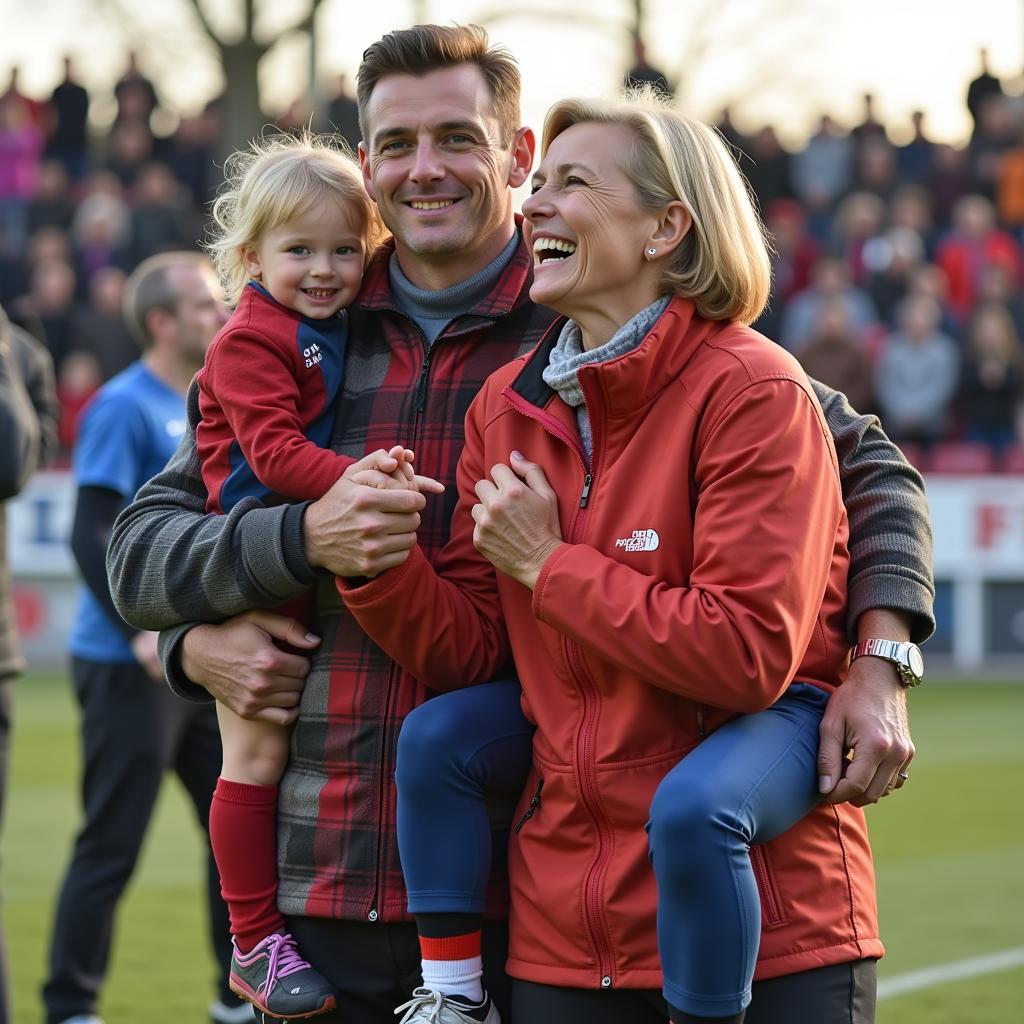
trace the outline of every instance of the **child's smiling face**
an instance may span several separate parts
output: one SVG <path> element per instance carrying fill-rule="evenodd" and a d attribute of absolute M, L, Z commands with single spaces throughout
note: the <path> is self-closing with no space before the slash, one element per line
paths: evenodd
<path fill-rule="evenodd" d="M 308 318 L 325 319 L 332 317 L 352 302 L 359 291 L 365 262 L 363 214 L 356 205 L 339 199 L 309 204 L 286 221 L 264 232 L 256 245 L 242 250 L 247 272 L 264 287 L 277 302 Z"/>

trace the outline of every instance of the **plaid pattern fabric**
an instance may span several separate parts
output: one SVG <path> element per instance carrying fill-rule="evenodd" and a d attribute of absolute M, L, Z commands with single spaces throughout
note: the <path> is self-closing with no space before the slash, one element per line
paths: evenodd
<path fill-rule="evenodd" d="M 341 603 L 331 579 L 324 579 L 317 590 L 313 628 L 323 640 L 306 685 L 300 718 L 294 731 L 289 769 L 281 784 L 279 804 L 279 904 L 285 912 L 334 917 L 393 919 L 404 915 L 406 898 L 397 849 L 393 776 L 398 732 L 406 715 L 429 695 L 425 688 L 403 672 L 368 639 Z M 465 412 L 486 378 L 499 367 L 535 345 L 555 316 L 528 301 L 532 257 L 521 244 L 488 298 L 448 326 L 428 351 L 419 328 L 393 304 L 387 270 L 390 248 L 378 254 L 368 270 L 358 305 L 352 311 L 345 378 L 331 445 L 336 452 L 357 458 L 372 450 L 402 443 L 416 451 L 418 471 L 447 483 L 444 499 L 429 499 L 417 536 L 427 558 L 433 560 L 447 541 L 456 498 L 455 471 L 463 446 Z"/>

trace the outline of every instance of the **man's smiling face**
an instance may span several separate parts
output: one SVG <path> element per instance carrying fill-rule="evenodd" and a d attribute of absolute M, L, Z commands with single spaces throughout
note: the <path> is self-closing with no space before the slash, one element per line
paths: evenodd
<path fill-rule="evenodd" d="M 360 162 L 369 194 L 376 200 L 383 220 L 394 236 L 401 268 L 415 283 L 422 283 L 420 269 L 443 267 L 450 271 L 452 283 L 472 275 L 496 257 L 512 236 L 512 189 L 523 182 L 532 162 L 532 134 L 522 128 L 506 139 L 494 110 L 493 96 L 481 70 L 471 63 L 415 75 L 387 75 L 375 85 L 367 106 L 367 141 L 360 145 Z"/>

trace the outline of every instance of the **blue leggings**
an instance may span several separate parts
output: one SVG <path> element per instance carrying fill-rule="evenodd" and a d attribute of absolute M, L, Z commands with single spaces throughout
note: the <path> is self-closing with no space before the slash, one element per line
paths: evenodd
<path fill-rule="evenodd" d="M 664 996 L 671 1005 L 697 1017 L 738 1014 L 748 1003 L 760 936 L 760 902 L 748 846 L 770 840 L 796 823 L 818 803 L 816 764 L 819 726 L 828 695 L 808 684 L 793 684 L 779 701 L 760 714 L 737 717 L 710 735 L 666 775 L 655 793 L 647 829 L 659 896 L 658 941 L 665 979 Z M 399 847 L 412 913 L 482 913 L 491 859 L 491 834 L 485 798 L 495 792 L 520 793 L 531 764 L 533 727 L 522 715 L 518 682 L 502 681 L 469 688 L 430 700 L 409 715 L 400 734 L 397 761 Z"/>

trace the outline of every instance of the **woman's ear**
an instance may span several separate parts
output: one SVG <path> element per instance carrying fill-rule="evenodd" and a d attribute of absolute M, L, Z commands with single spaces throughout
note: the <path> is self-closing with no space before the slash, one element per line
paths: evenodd
<path fill-rule="evenodd" d="M 674 201 L 667 204 L 660 213 L 655 231 L 650 235 L 650 243 L 652 247 L 657 249 L 659 255 L 667 255 L 675 250 L 692 227 L 692 216 L 684 204 L 679 201 Z"/>

